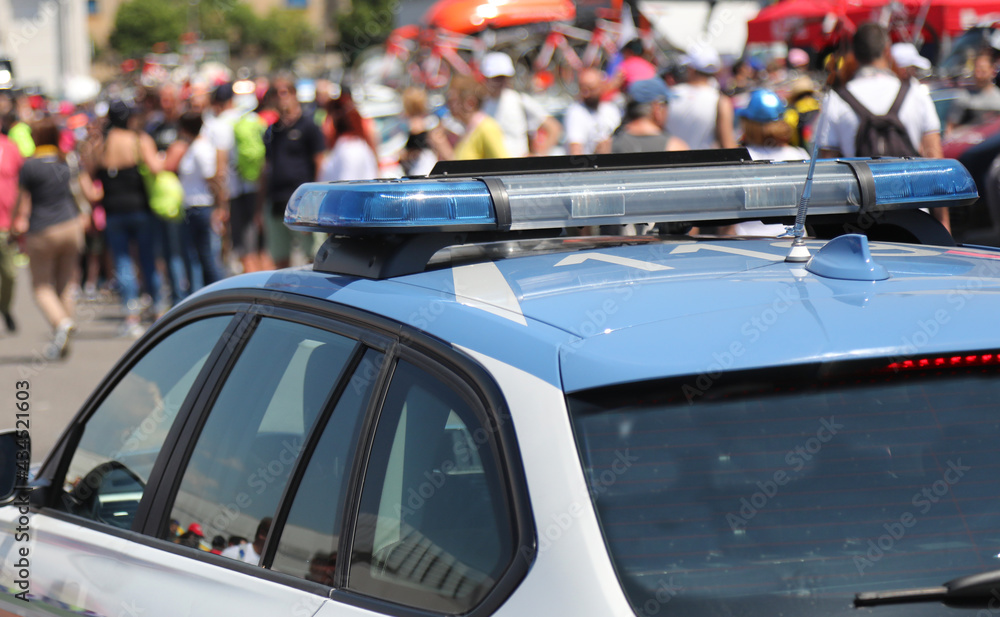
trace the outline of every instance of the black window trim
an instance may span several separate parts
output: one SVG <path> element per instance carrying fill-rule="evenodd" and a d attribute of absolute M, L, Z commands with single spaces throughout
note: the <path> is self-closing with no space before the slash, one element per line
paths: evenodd
<path fill-rule="evenodd" d="M 296 310 L 283 297 L 279 300 L 274 299 L 277 294 L 269 293 L 267 303 L 254 302 L 250 307 L 240 339 L 232 345 L 231 352 L 224 363 L 219 363 L 219 371 L 211 376 L 211 387 L 205 390 L 194 406 L 200 411 L 188 418 L 179 436 L 163 474 L 164 481 L 158 485 L 155 501 L 151 507 L 160 517 L 150 516 L 142 530 L 153 537 L 160 537 L 166 530 L 169 524 L 171 508 L 200 435 L 217 400 L 243 350 L 251 339 L 254 332 L 265 317 L 304 325 L 343 336 L 355 341 L 355 348 L 352 352 L 352 359 L 361 343 L 363 331 L 355 325 L 343 323 L 316 313 Z M 312 439 L 312 432 L 317 427 L 314 423 L 306 439 Z"/>
<path fill-rule="evenodd" d="M 328 395 L 314 423 L 309 429 L 302 449 L 289 476 L 289 480 L 283 491 L 261 556 L 260 567 L 271 569 L 284 528 L 311 459 L 340 399 L 365 356 L 372 348 L 358 342 L 351 352 L 351 356 L 342 369 L 335 386 Z M 358 439 L 362 433 L 358 430 Z M 366 410 L 361 412 L 367 415 Z"/>
<path fill-rule="evenodd" d="M 408 344 L 399 346 L 393 357 L 386 359 L 386 377 L 377 396 L 378 406 L 377 413 L 371 415 L 364 438 L 364 451 L 358 462 L 366 469 L 374 439 L 374 434 L 391 381 L 391 373 L 402 359 L 437 377 L 470 403 L 473 411 L 493 435 L 489 443 L 498 464 L 498 468 L 505 491 L 503 497 L 513 538 L 513 555 L 491 589 L 477 605 L 463 615 L 474 617 L 492 614 L 506 601 L 523 579 L 534 560 L 537 544 L 523 470 L 514 437 L 509 411 L 498 387 L 479 365 L 454 349 L 415 331 L 402 339 Z M 346 583 L 360 505 L 360 491 L 364 481 L 364 472 L 353 473 L 352 500 L 338 555 L 337 567 L 338 587 L 331 592 L 331 597 L 352 606 L 400 617 L 425 617 L 444 613 L 411 607 L 349 589 Z"/>
<path fill-rule="evenodd" d="M 109 526 L 56 509 L 55 500 L 59 498 L 67 471 L 87 423 L 109 394 L 146 354 L 163 339 L 193 322 L 207 318 L 228 315 L 230 320 L 185 397 L 172 426 L 156 459 L 135 517 L 130 530 L 137 531 L 142 529 L 164 468 L 164 462 L 177 438 L 178 431 L 194 407 L 196 401 L 208 382 L 211 374 L 229 346 L 228 340 L 246 318 L 246 306 L 239 303 L 225 302 L 211 305 L 198 304 L 188 311 L 154 324 L 149 333 L 132 346 L 85 402 L 63 433 L 39 472 L 39 477 L 45 489 L 33 491 L 33 503 L 40 512 L 65 514 L 72 522 L 86 521 L 95 525 L 97 529 L 109 529 Z"/>

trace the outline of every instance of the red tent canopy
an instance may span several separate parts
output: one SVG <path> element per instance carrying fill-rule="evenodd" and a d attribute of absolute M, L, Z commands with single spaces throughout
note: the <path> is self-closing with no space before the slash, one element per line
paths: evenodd
<path fill-rule="evenodd" d="M 497 28 L 515 26 L 531 23 L 558 21 L 572 21 L 576 15 L 574 0 L 440 0 L 429 8 L 424 19 L 428 26 L 464 34 L 471 34 L 489 27 Z"/>
<path fill-rule="evenodd" d="M 881 14 L 887 7 L 890 0 L 783 0 L 762 10 L 757 17 L 748 22 L 748 42 L 771 42 L 802 38 L 803 32 L 817 30 L 809 34 L 821 34 L 820 23 L 828 17 L 839 18 L 851 28 L 860 23 L 879 20 Z M 905 10 L 908 23 L 915 22 L 925 3 L 929 3 L 925 23 L 939 35 L 958 35 L 979 22 L 1000 20 L 1000 0 L 897 0 L 897 4 Z"/>
<path fill-rule="evenodd" d="M 838 0 L 784 0 L 760 10 L 756 17 L 748 22 L 747 43 L 785 41 L 791 39 L 792 35 L 805 29 L 819 29 L 822 22 L 829 16 L 836 17 L 844 15 L 842 2 Z"/>

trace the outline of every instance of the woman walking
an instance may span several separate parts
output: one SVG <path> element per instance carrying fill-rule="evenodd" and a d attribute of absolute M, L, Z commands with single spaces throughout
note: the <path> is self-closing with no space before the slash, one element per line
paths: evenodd
<path fill-rule="evenodd" d="M 131 247 L 136 247 L 144 285 L 154 307 L 160 308 L 160 280 L 155 265 L 154 242 L 155 221 L 149 207 L 144 181 L 138 166 L 143 162 L 154 175 L 163 168 L 151 136 L 132 129 L 130 125 L 131 109 L 122 101 L 113 101 L 109 108 L 107 134 L 89 147 L 80 176 L 81 187 L 85 197 L 93 203 L 102 202 L 106 213 L 106 241 L 111 252 L 126 317 L 121 331 L 121 335 L 135 338 L 142 334 L 139 286 L 132 260 Z M 100 180 L 99 186 L 92 180 Z"/>
<path fill-rule="evenodd" d="M 70 188 L 70 170 L 58 145 L 60 132 L 55 120 L 49 117 L 38 122 L 31 128 L 36 147 L 32 157 L 25 161 L 20 173 L 20 197 L 13 214 L 12 232 L 25 235 L 25 247 L 30 263 L 30 271 L 35 301 L 54 331 L 52 342 L 44 349 L 45 359 L 55 360 L 66 356 L 69 350 L 69 337 L 75 329 L 74 316 L 73 284 L 77 278 L 79 260 L 83 247 L 84 223 Z"/>

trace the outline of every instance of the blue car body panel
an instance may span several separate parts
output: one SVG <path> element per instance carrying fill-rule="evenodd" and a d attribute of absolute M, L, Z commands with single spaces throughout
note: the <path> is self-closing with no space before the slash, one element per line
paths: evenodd
<path fill-rule="evenodd" d="M 512 258 L 492 263 L 510 289 L 512 303 L 496 303 L 477 295 L 476 285 L 456 290 L 459 266 L 379 281 L 338 276 L 301 269 L 231 278 L 211 289 L 259 287 L 310 296 L 369 311 L 412 326 L 453 345 L 473 349 L 521 369 L 568 391 L 671 376 L 710 377 L 722 371 L 867 357 L 895 358 L 961 349 L 974 350 L 1000 348 L 1000 335 L 981 327 L 996 317 L 996 302 L 988 297 L 1000 294 L 1000 253 L 984 249 L 871 243 L 871 257 L 889 272 L 888 280 L 846 280 L 815 275 L 803 265 L 784 262 L 790 241 L 770 239 L 705 241 L 669 241 Z M 826 243 L 814 240 L 807 242 L 814 253 Z"/>

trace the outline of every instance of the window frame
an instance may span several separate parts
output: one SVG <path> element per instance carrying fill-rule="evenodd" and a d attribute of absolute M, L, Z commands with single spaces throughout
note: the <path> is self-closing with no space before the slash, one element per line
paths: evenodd
<path fill-rule="evenodd" d="M 140 340 L 116 365 L 89 397 L 59 438 L 57 444 L 41 467 L 37 482 L 41 490 L 32 491 L 32 510 L 82 526 L 130 538 L 139 533 L 149 515 L 151 503 L 181 428 L 192 413 L 195 403 L 208 383 L 220 360 L 226 353 L 228 342 L 246 319 L 246 305 L 232 302 L 223 302 L 217 304 L 196 306 L 191 310 L 157 324 L 150 330 L 151 335 Z M 214 346 L 187 394 L 157 456 L 136 515 L 129 530 L 119 529 L 54 508 L 70 464 L 87 424 L 93 415 L 124 378 L 149 351 L 168 336 L 194 322 L 207 318 L 229 315 L 230 321 Z"/>
<path fill-rule="evenodd" d="M 363 450 L 359 450 L 349 492 L 350 510 L 347 514 L 339 548 L 336 569 L 337 585 L 330 596 L 346 604 L 383 613 L 410 617 L 445 614 L 437 611 L 412 607 L 364 594 L 347 587 L 347 579 L 361 503 L 361 495 L 376 430 L 382 415 L 387 393 L 393 382 L 392 377 L 399 362 L 404 361 L 435 377 L 469 403 L 473 412 L 491 435 L 488 444 L 496 461 L 501 483 L 505 490 L 502 496 L 512 536 L 513 555 L 491 589 L 471 610 L 462 614 L 474 617 L 491 614 L 506 600 L 523 579 L 534 560 L 537 543 L 524 477 L 507 406 L 492 378 L 476 363 L 452 349 L 431 340 L 416 341 L 411 336 L 385 362 L 388 373 L 377 394 L 376 412 L 370 415 L 364 428 Z"/>
<path fill-rule="evenodd" d="M 364 476 L 375 430 L 397 361 L 404 359 L 422 369 L 438 373 L 443 381 L 476 402 L 476 411 L 491 434 L 490 447 L 494 450 L 505 491 L 505 504 L 510 516 L 514 555 L 483 600 L 465 615 L 478 617 L 492 613 L 502 605 L 524 579 L 537 553 L 537 537 L 523 468 L 509 411 L 499 386 L 485 368 L 460 350 L 411 326 L 360 309 L 317 298 L 271 289 L 235 289 L 207 293 L 187 303 L 187 309 L 155 324 L 95 390 L 59 440 L 39 474 L 42 486 L 57 486 L 51 480 L 64 474 L 70 462 L 65 453 L 74 449 L 83 425 L 104 398 L 147 350 L 172 331 L 192 321 L 210 316 L 228 314 L 233 317 L 189 392 L 157 459 L 132 530 L 120 530 L 40 505 L 32 509 L 148 547 L 173 553 L 321 596 L 343 604 L 388 615 L 414 617 L 441 614 L 398 604 L 345 589 L 350 552 L 344 552 L 344 542 L 353 541 Z M 293 467 L 262 553 L 264 568 L 181 546 L 159 538 L 157 533 L 169 523 L 168 505 L 172 503 L 201 430 L 225 382 L 262 317 L 272 317 L 312 326 L 354 339 L 358 344 L 307 436 L 306 446 Z M 370 348 L 383 353 L 383 362 L 361 420 L 360 438 L 349 473 L 337 566 L 337 586 L 332 587 L 269 569 L 296 492 L 306 471 L 307 463 L 357 363 Z M 50 491 L 36 490 L 33 501 L 50 498 Z M 180 443 L 186 444 L 184 453 L 177 450 Z"/>

